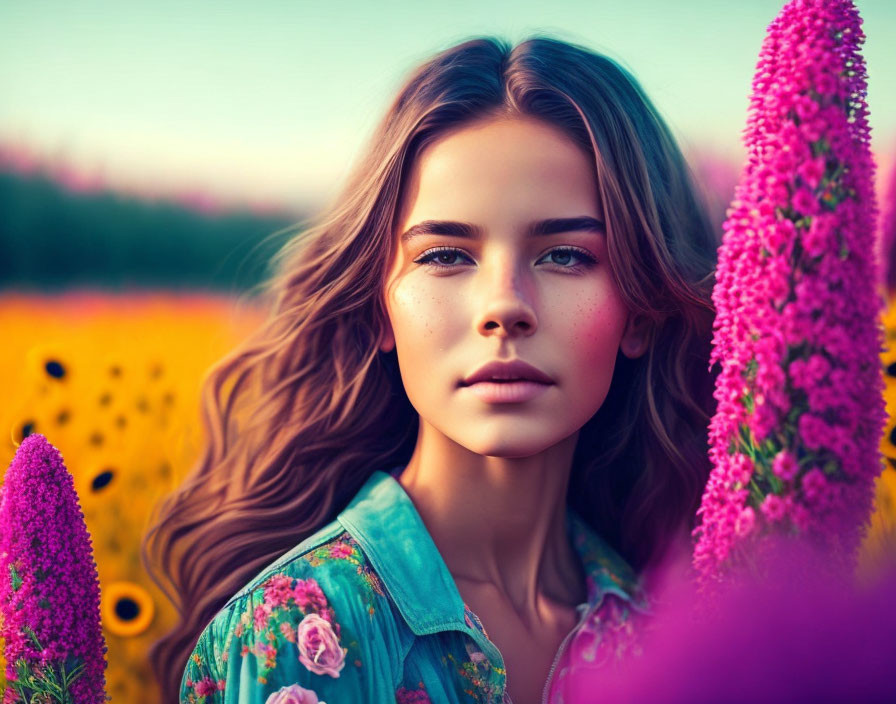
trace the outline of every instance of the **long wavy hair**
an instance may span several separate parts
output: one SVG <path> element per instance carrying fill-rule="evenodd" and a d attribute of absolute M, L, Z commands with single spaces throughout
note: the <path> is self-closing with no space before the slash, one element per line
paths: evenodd
<path fill-rule="evenodd" d="M 202 631 L 233 594 L 272 561 L 337 516 L 372 472 L 409 461 L 420 422 L 403 389 L 394 352 L 378 350 L 386 314 L 382 297 L 403 181 L 419 151 L 448 131 L 488 116 L 533 116 L 560 128 L 594 160 L 613 276 L 627 308 L 650 319 L 650 347 L 640 359 L 619 356 L 606 401 L 582 429 L 574 457 L 568 502 L 638 570 L 659 561 L 675 538 L 688 535 L 709 470 L 707 429 L 712 412 L 714 375 L 708 366 L 714 311 L 711 298 L 718 244 L 686 163 L 669 130 L 635 79 L 614 61 L 581 46 L 539 34 L 514 46 L 494 37 L 473 38 L 440 52 L 411 73 L 376 129 L 367 150 L 340 193 L 317 219 L 283 245 L 262 288 L 271 313 L 253 336 L 210 369 L 203 381 L 201 408 L 206 441 L 200 458 L 179 487 L 159 503 L 141 549 L 146 569 L 179 609 L 179 624 L 151 647 L 150 659 L 168 701 L 174 701 L 188 657 Z"/>

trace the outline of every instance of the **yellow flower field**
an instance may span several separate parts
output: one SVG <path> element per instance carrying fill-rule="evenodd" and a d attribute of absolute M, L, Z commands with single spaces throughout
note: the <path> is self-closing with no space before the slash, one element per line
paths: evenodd
<path fill-rule="evenodd" d="M 145 654 L 150 643 L 172 627 L 176 612 L 144 572 L 140 561 L 139 546 L 152 505 L 175 485 L 197 458 L 201 439 L 198 405 L 200 383 L 205 370 L 259 324 L 264 314 L 246 305 L 238 308 L 232 299 L 176 294 L 109 296 L 83 294 L 52 298 L 0 296 L 0 324 L 5 342 L 0 348 L 4 403 L 0 407 L 0 460 L 5 471 L 23 437 L 29 432 L 41 432 L 61 453 L 73 478 L 93 543 L 101 588 L 101 612 L 108 653 L 107 692 L 113 703 L 157 703 L 158 695 Z"/>
<path fill-rule="evenodd" d="M 74 479 L 94 548 L 101 586 L 103 627 L 108 649 L 107 691 L 113 704 L 155 702 L 159 699 L 145 655 L 149 644 L 173 626 L 174 610 L 142 570 L 138 548 L 152 505 L 175 486 L 198 456 L 201 439 L 198 404 L 200 383 L 207 368 L 259 325 L 266 312 L 227 298 L 161 293 L 121 296 L 73 294 L 52 298 L 0 295 L 0 325 L 5 343 L 0 347 L 0 369 L 4 383 L 0 461 L 7 467 L 24 435 L 38 431 L 60 450 Z M 862 567 L 870 571 L 884 552 L 896 550 L 896 465 L 891 463 L 878 484 L 878 507 L 862 555 Z M 887 375 L 887 408 L 891 418 L 882 442 L 882 452 L 896 464 L 896 360 L 896 312 L 892 309 L 885 320 L 889 345 L 881 361 L 894 372 Z"/>

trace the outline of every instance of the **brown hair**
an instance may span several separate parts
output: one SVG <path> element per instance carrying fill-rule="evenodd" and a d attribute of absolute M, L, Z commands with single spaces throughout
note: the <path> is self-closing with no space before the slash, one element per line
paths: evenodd
<path fill-rule="evenodd" d="M 647 316 L 652 324 L 650 351 L 636 360 L 619 355 L 608 398 L 580 432 L 568 497 L 575 508 L 638 570 L 652 563 L 691 526 L 709 468 L 707 433 L 714 383 L 708 367 L 716 241 L 685 162 L 669 130 L 634 78 L 616 63 L 584 47 L 538 35 L 515 46 L 491 37 L 468 40 L 436 55 L 411 74 L 374 133 L 369 149 L 336 199 L 308 229 L 288 242 L 274 259 L 276 270 L 264 287 L 272 312 L 256 334 L 211 369 L 203 382 L 202 414 L 207 440 L 200 459 L 178 489 L 160 503 L 143 544 L 143 559 L 152 577 L 179 607 L 180 623 L 152 647 L 150 657 L 167 701 L 175 700 L 186 661 L 204 627 L 233 595 L 264 567 L 336 516 L 372 472 L 409 461 L 419 420 L 402 387 L 394 351 L 382 354 L 377 347 L 386 315 L 381 298 L 403 179 L 420 150 L 444 133 L 477 119 L 497 114 L 534 116 L 560 128 L 594 159 L 607 228 L 609 258 L 618 289 L 631 311 Z"/>

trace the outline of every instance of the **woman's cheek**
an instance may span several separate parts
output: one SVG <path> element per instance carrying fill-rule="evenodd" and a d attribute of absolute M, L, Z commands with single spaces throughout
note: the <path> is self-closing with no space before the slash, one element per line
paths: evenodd
<path fill-rule="evenodd" d="M 431 320 L 432 310 L 432 299 L 421 286 L 416 286 L 411 282 L 403 282 L 394 289 L 390 314 L 397 341 L 400 336 L 407 345 L 423 342 L 432 334 Z"/>
<path fill-rule="evenodd" d="M 615 360 L 626 322 L 625 310 L 618 301 L 597 295 L 581 298 L 567 310 L 568 319 L 571 323 L 570 344 L 577 359 L 591 368 L 596 364 L 604 365 Z"/>
<path fill-rule="evenodd" d="M 415 389 L 421 384 L 432 387 L 432 375 L 442 357 L 453 342 L 462 326 L 459 316 L 462 307 L 456 298 L 424 282 L 404 281 L 393 289 L 389 313 L 396 342 L 399 365 L 409 396 L 415 396 Z"/>

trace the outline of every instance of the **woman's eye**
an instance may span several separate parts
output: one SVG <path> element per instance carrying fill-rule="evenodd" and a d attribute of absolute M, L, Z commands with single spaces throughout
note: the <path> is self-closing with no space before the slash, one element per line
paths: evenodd
<path fill-rule="evenodd" d="M 582 267 L 587 268 L 593 266 L 597 261 L 595 257 L 585 250 L 571 247 L 558 247 L 548 252 L 542 259 L 550 259 L 549 263 L 554 264 L 562 268 L 572 269 Z"/>
<path fill-rule="evenodd" d="M 466 256 L 460 250 L 453 248 L 443 247 L 433 249 L 423 253 L 421 256 L 414 260 L 415 263 L 433 266 L 437 268 L 450 268 L 456 263 L 461 256 Z"/>
<path fill-rule="evenodd" d="M 572 247 L 558 247 L 551 250 L 538 261 L 549 259 L 549 263 L 565 269 L 588 268 L 597 263 L 596 258 L 585 250 Z M 455 264 L 466 262 L 472 263 L 471 259 L 460 250 L 448 247 L 442 247 L 429 250 L 414 260 L 414 263 L 421 264 L 437 268 L 454 268 Z"/>

